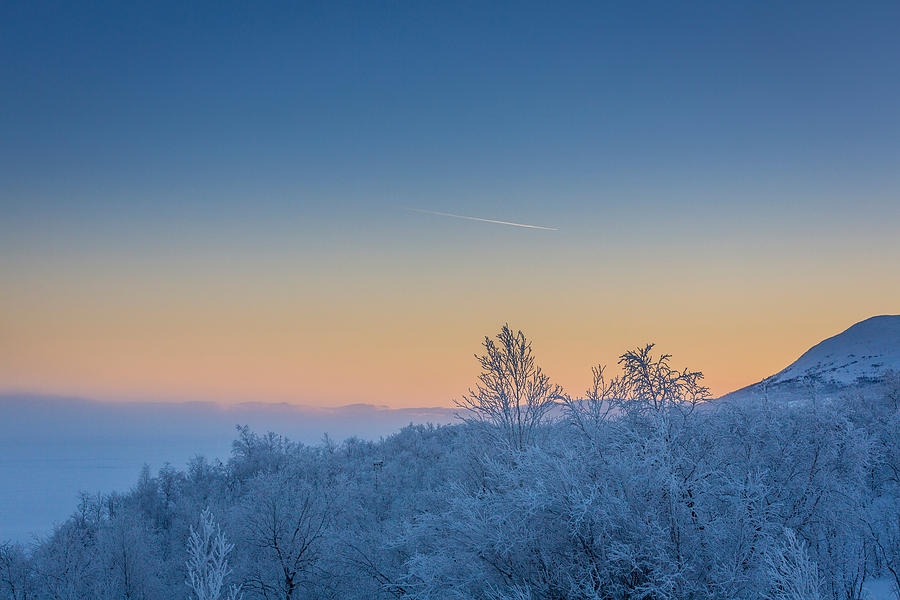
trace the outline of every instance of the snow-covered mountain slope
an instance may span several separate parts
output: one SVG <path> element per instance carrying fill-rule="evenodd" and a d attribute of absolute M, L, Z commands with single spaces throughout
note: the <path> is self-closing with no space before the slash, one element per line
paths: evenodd
<path fill-rule="evenodd" d="M 857 323 L 841 333 L 816 344 L 785 369 L 760 382 L 726 395 L 722 399 L 733 399 L 750 396 L 758 396 L 763 393 L 770 397 L 791 396 L 809 389 L 813 386 L 826 393 L 839 391 L 850 386 L 866 386 L 877 382 L 889 371 L 900 373 L 900 315 L 884 315 L 872 317 Z"/>
<path fill-rule="evenodd" d="M 790 380 L 812 376 L 828 383 L 847 385 L 879 378 L 887 370 L 900 371 L 900 315 L 883 315 L 870 318 L 855 324 L 843 332 L 825 340 L 814 346 L 792 364 L 769 379 L 771 384 L 783 383 Z"/>

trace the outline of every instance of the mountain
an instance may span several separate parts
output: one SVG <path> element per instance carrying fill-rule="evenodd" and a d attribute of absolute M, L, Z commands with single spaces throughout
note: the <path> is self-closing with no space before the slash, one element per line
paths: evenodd
<path fill-rule="evenodd" d="M 866 382 L 880 377 L 887 370 L 900 370 L 900 315 L 883 315 L 870 318 L 855 324 L 843 332 L 825 340 L 814 346 L 788 367 L 768 379 L 771 385 L 809 376 L 817 377 L 825 382 L 846 385 Z"/>
<path fill-rule="evenodd" d="M 785 369 L 757 383 L 726 395 L 721 399 L 729 399 L 765 395 L 776 398 L 814 392 L 827 394 L 839 392 L 851 386 L 865 387 L 879 382 L 888 371 L 900 372 L 900 315 L 881 315 L 867 319 L 855 324 L 841 333 L 816 344 Z"/>

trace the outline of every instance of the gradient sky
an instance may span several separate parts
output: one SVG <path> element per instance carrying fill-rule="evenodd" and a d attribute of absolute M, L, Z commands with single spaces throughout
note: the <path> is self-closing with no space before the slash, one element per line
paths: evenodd
<path fill-rule="evenodd" d="M 480 340 L 506 321 L 530 335 L 544 370 L 575 394 L 588 387 L 591 364 L 612 362 L 627 348 L 653 340 L 680 365 L 701 369 L 718 395 L 778 371 L 816 342 L 866 317 L 900 309 L 900 3 L 523 3 L 401 2 L 269 4 L 5 2 L 0 5 L 0 389 L 116 399 L 288 401 L 319 406 L 366 402 L 399 406 L 446 405 L 474 382 Z M 558 231 L 525 229 L 410 211 L 416 209 L 555 227 Z"/>

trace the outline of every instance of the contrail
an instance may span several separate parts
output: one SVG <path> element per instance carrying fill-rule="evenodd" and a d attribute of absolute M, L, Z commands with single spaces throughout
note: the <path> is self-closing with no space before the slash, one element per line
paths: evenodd
<path fill-rule="evenodd" d="M 560 230 L 556 227 L 552 227 L 519 223 L 490 219 L 471 216 L 461 215 L 415 208 L 409 208 L 410 211 L 425 214 L 482 222 L 532 229 L 555 231 Z"/>

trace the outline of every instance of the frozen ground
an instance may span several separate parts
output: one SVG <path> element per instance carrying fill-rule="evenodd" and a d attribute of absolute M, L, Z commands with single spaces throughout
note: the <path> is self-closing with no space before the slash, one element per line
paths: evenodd
<path fill-rule="evenodd" d="M 870 579 L 864 586 L 865 592 L 869 600 L 897 600 L 900 596 L 897 592 L 892 581 L 889 578 L 884 577 L 876 579 Z"/>

